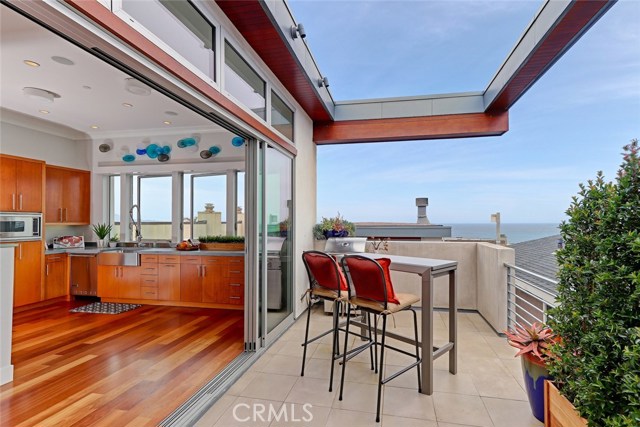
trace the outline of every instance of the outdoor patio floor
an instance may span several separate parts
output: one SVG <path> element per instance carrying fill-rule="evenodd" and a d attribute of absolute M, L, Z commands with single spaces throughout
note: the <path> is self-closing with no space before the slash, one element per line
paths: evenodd
<path fill-rule="evenodd" d="M 348 362 L 343 402 L 338 400 L 340 368 L 337 362 L 333 393 L 328 391 L 331 346 L 329 335 L 309 346 L 305 376 L 300 378 L 305 319 L 303 315 L 215 404 L 197 423 L 198 427 L 261 426 L 350 426 L 454 427 L 475 426 L 516 427 L 538 427 L 542 425 L 531 414 L 524 388 L 519 358 L 514 358 L 515 351 L 476 313 L 458 313 L 458 330 L 459 342 L 457 376 L 448 373 L 448 357 L 440 357 L 435 363 L 433 396 L 428 396 L 417 393 L 417 375 L 413 369 L 387 384 L 383 389 L 383 410 L 381 423 L 375 423 L 377 376 L 370 370 L 369 352 L 365 351 Z M 390 330 L 408 336 L 413 334 L 411 313 L 406 312 L 395 315 L 395 331 L 393 319 L 389 319 Z M 262 417 L 266 419 L 270 407 L 278 413 L 284 403 L 289 418 L 262 422 L 260 417 L 252 417 L 253 404 L 263 404 L 267 409 Z M 331 327 L 331 316 L 323 314 L 320 306 L 316 306 L 312 315 L 310 334 L 316 334 Z M 435 312 L 434 317 L 434 329 L 436 344 L 446 341 L 448 317 L 447 312 Z M 409 362 L 411 358 L 388 350 L 387 376 Z M 312 404 L 306 407 L 313 417 L 311 421 L 302 421 L 301 417 L 310 417 L 303 407 L 305 403 Z M 411 348 L 401 343 L 400 347 Z"/>

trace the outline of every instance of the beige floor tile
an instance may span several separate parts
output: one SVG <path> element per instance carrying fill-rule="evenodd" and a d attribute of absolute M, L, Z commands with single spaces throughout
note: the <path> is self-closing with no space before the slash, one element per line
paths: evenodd
<path fill-rule="evenodd" d="M 493 426 L 491 419 L 480 397 L 450 393 L 434 392 L 432 397 L 436 415 L 438 422 L 456 423 L 474 426 L 489 427 Z"/>
<path fill-rule="evenodd" d="M 302 363 L 302 358 L 298 357 L 279 355 L 277 354 L 272 356 L 268 363 L 261 369 L 261 372 L 296 376 L 300 376 Z M 311 360 L 307 360 L 307 366 L 309 365 Z M 304 374 L 307 375 L 306 369 Z"/>
<path fill-rule="evenodd" d="M 438 422 L 438 427 L 477 427 L 465 424 L 457 424 L 441 422 Z"/>
<path fill-rule="evenodd" d="M 297 378 L 292 376 L 269 373 L 256 373 L 254 377 L 248 383 L 244 389 L 240 392 L 240 396 L 251 398 L 284 401 L 287 396 L 297 381 Z"/>
<path fill-rule="evenodd" d="M 492 397 L 517 400 L 528 400 L 525 392 L 518 382 L 510 375 L 505 375 L 498 378 L 494 375 L 490 374 L 476 373 L 470 373 L 471 376 L 480 396 L 487 397 Z"/>
<path fill-rule="evenodd" d="M 280 350 L 283 347 L 290 342 L 278 339 L 276 342 L 272 343 L 265 353 L 270 355 L 277 354 Z"/>
<path fill-rule="evenodd" d="M 203 415 L 194 425 L 194 427 L 209 427 L 213 426 L 236 399 L 236 396 L 226 394 L 220 397 L 209 410 L 203 414 Z"/>
<path fill-rule="evenodd" d="M 491 358 L 495 359 L 499 357 L 493 350 L 491 346 L 485 341 L 483 337 L 477 335 L 478 341 L 474 341 L 462 339 L 459 342 L 458 352 L 464 354 L 471 354 L 476 357 Z"/>
<path fill-rule="evenodd" d="M 227 390 L 226 394 L 237 396 L 239 396 L 242 391 L 256 376 L 259 373 L 255 371 L 247 371 Z"/>
<path fill-rule="evenodd" d="M 378 380 L 378 374 L 371 370 L 371 366 L 369 362 L 365 363 L 357 362 L 354 360 L 347 362 L 345 373 L 345 381 L 351 382 L 371 384 L 377 384 Z M 368 349 L 367 352 L 368 355 Z"/>
<path fill-rule="evenodd" d="M 515 379 L 522 388 L 525 389 L 525 385 L 523 375 L 521 363 L 522 363 L 520 358 L 514 358 L 510 359 L 501 359 L 500 361 L 501 363 Z"/>
<path fill-rule="evenodd" d="M 392 416 L 390 415 L 383 415 L 381 422 L 383 427 L 438 427 L 437 422 L 420 419 L 409 418 Z"/>
<path fill-rule="evenodd" d="M 297 403 L 284 403 L 282 408 L 285 408 L 278 418 L 274 418 L 270 426 L 271 427 L 325 427 L 331 410 L 330 407 L 299 404 Z"/>
<path fill-rule="evenodd" d="M 298 357 L 302 358 L 304 348 L 301 344 L 303 342 L 286 341 L 282 341 L 283 344 L 279 347 L 276 354 L 281 355 Z M 312 354 L 317 350 L 318 344 L 314 343 L 307 344 L 307 358 L 311 357 Z"/>
<path fill-rule="evenodd" d="M 536 419 L 531 413 L 529 402 L 512 400 L 489 398 L 483 397 L 482 399 L 496 427 L 541 427 L 543 424 Z"/>
<path fill-rule="evenodd" d="M 458 373 L 454 375 L 445 370 L 434 370 L 434 391 L 439 392 L 455 393 L 459 394 L 474 395 L 480 395 L 474 384 L 470 374 L 458 372 Z"/>
<path fill-rule="evenodd" d="M 258 360 L 254 362 L 252 366 L 248 369 L 248 372 L 262 372 L 266 367 L 273 357 L 273 355 L 267 354 L 263 354 Z"/>
<path fill-rule="evenodd" d="M 314 406 L 320 406 L 331 407 L 339 387 L 339 378 L 334 378 L 334 385 L 332 393 L 328 391 L 328 379 L 318 379 L 305 377 L 301 377 L 297 381 L 286 398 L 284 402 L 298 403 L 303 404 L 308 403 Z"/>
<path fill-rule="evenodd" d="M 508 344 L 506 338 L 498 337 L 484 337 L 487 342 L 492 349 L 498 356 L 500 358 L 513 359 L 518 350 Z"/>
<path fill-rule="evenodd" d="M 282 405 L 282 402 L 241 397 L 238 397 L 225 411 L 213 427 L 245 427 L 249 426 L 256 427 L 266 427 L 270 425 L 272 420 L 270 413 L 277 413 Z"/>
<path fill-rule="evenodd" d="M 433 404 L 432 397 L 420 393 L 416 390 L 401 388 L 385 387 L 383 390 L 383 414 L 411 418 L 415 418 L 436 421 L 436 416 Z"/>
<path fill-rule="evenodd" d="M 336 394 L 332 407 L 336 409 L 343 409 L 364 412 L 375 413 L 376 409 L 377 393 L 377 386 L 372 384 L 355 383 L 347 382 L 345 381 L 342 401 L 338 400 L 338 395 Z"/>
<path fill-rule="evenodd" d="M 375 423 L 375 413 L 367 412 L 363 412 L 348 410 L 333 408 L 330 412 L 326 427 L 380 427 L 380 423 Z"/>
<path fill-rule="evenodd" d="M 323 379 L 327 381 L 327 385 L 330 375 L 331 363 L 331 359 L 312 359 L 307 360 L 305 368 L 305 378 L 314 378 Z M 341 365 L 336 361 L 334 369 L 334 381 L 339 381 L 341 370 Z"/>

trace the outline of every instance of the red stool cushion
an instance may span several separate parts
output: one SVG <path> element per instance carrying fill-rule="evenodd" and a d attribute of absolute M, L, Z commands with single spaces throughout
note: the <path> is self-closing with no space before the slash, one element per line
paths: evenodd
<path fill-rule="evenodd" d="M 327 289 L 337 290 L 336 276 L 335 272 L 337 267 L 339 284 L 340 290 L 344 291 L 348 290 L 347 282 L 341 267 L 334 258 L 315 254 L 305 254 L 305 259 L 313 276 L 319 285 Z"/>
<path fill-rule="evenodd" d="M 400 304 L 394 292 L 389 269 L 392 260 L 385 258 L 375 259 L 382 269 L 383 275 L 380 274 L 380 270 L 372 260 L 368 259 L 348 258 L 347 263 L 356 293 L 357 298 L 364 298 L 381 302 L 385 301 L 384 289 L 386 285 L 386 290 L 387 302 L 396 304 Z M 385 284 L 382 282 L 383 276 Z"/>

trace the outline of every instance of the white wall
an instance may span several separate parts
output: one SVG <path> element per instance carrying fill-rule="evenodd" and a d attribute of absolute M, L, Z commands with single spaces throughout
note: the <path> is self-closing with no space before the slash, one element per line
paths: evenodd
<path fill-rule="evenodd" d="M 38 124 L 35 120 L 32 127 L 21 126 L 3 121 L 0 124 L 0 153 L 35 159 L 46 161 L 48 164 L 86 170 L 90 170 L 89 147 L 87 142 L 77 141 L 38 130 Z"/>

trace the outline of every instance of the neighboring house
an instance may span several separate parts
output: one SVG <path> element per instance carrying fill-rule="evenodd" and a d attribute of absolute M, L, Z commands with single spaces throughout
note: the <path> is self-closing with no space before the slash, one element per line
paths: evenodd
<path fill-rule="evenodd" d="M 555 302 L 558 266 L 556 253 L 562 241 L 560 234 L 547 237 L 518 243 L 511 245 L 515 252 L 515 266 L 520 269 L 515 274 L 515 280 L 517 300 L 517 314 L 530 323 L 534 321 L 544 321 L 545 317 L 541 312 L 545 310 L 547 305 L 554 305 Z"/>

